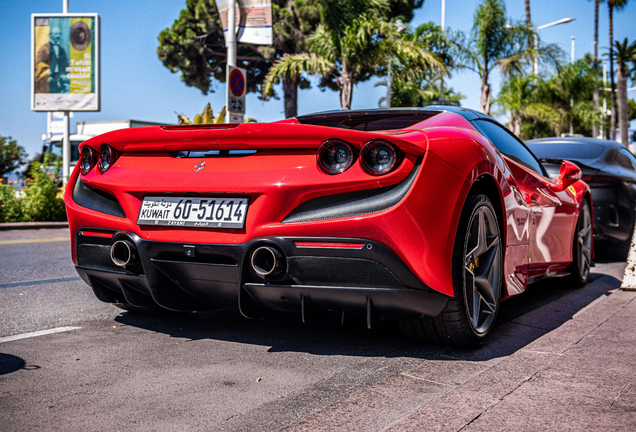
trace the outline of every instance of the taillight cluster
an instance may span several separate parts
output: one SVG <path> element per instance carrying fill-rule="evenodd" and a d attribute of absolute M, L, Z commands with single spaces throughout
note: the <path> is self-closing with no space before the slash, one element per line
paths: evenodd
<path fill-rule="evenodd" d="M 90 146 L 85 145 L 82 150 L 80 156 L 80 171 L 82 175 L 87 175 L 96 165 L 100 173 L 105 173 L 114 163 L 118 157 L 118 152 L 107 144 L 101 144 L 99 155 Z"/>
<path fill-rule="evenodd" d="M 359 152 L 355 147 L 345 141 L 338 139 L 330 139 L 323 143 L 318 151 L 317 158 L 318 165 L 323 172 L 332 175 L 342 173 L 353 165 L 358 159 L 362 169 L 367 173 L 374 176 L 386 174 L 390 172 L 398 165 L 401 158 L 401 152 L 397 147 L 387 141 L 378 139 L 372 140 L 365 144 Z"/>

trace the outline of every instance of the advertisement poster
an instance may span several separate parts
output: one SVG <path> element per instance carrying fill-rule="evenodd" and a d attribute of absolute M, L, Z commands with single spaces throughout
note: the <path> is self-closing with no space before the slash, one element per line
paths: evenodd
<path fill-rule="evenodd" d="M 95 14 L 32 14 L 32 111 L 100 111 L 99 86 L 99 16 Z"/>
<path fill-rule="evenodd" d="M 237 3 L 235 23 L 238 23 L 237 28 L 237 42 L 242 43 L 264 45 L 271 45 L 273 40 L 272 33 L 272 9 L 270 0 L 243 0 Z M 225 35 L 228 27 L 228 0 L 217 0 L 216 2 L 222 25 Z"/>

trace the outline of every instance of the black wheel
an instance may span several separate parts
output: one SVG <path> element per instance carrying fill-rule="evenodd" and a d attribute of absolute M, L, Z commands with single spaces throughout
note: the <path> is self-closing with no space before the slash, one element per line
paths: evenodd
<path fill-rule="evenodd" d="M 569 280 L 574 287 L 581 287 L 587 283 L 590 273 L 592 253 L 592 228 L 591 213 L 589 203 L 584 200 L 580 209 L 573 241 L 572 258 L 573 260 L 569 268 L 570 273 Z"/>
<path fill-rule="evenodd" d="M 449 344 L 459 346 L 474 346 L 482 343 L 493 327 L 497 314 L 502 287 L 503 261 L 501 235 L 496 213 L 489 199 L 481 193 L 472 193 L 468 198 L 463 209 L 453 250 L 453 274 L 454 298 L 450 299 L 440 315 L 434 318 L 430 318 L 400 322 L 402 329 L 408 337 L 429 342 Z"/>

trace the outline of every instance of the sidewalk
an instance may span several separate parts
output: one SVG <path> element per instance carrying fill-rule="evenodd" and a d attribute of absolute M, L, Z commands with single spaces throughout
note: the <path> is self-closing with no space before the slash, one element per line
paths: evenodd
<path fill-rule="evenodd" d="M 431 431 L 483 431 L 528 430 L 617 431 L 636 430 L 636 300 L 636 292 L 619 290 L 624 265 L 610 275 L 601 277 L 587 286 L 584 291 L 576 290 L 555 302 L 533 311 L 496 329 L 499 341 L 511 338 L 520 338 L 519 349 L 512 353 L 496 354 L 503 344 L 495 342 L 470 354 L 457 350 L 457 357 L 442 355 L 439 360 L 428 360 L 412 369 L 397 375 L 307 417 L 282 430 L 289 431 L 350 430 Z M 571 318 L 558 323 L 550 321 L 549 317 L 559 318 L 565 315 Z"/>

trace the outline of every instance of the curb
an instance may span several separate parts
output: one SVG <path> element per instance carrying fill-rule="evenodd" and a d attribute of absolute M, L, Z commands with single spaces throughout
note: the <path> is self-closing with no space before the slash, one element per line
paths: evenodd
<path fill-rule="evenodd" d="M 22 222 L 4 223 L 0 223 L 0 231 L 9 230 L 20 230 L 35 229 L 58 228 L 68 228 L 69 225 L 67 221 L 63 222 Z"/>
<path fill-rule="evenodd" d="M 626 266 L 621 285 L 621 289 L 627 291 L 636 291 L 636 248 L 635 243 L 636 237 L 636 225 L 633 235 L 632 233 L 632 238 L 631 247 L 628 254 L 627 261 L 627 266 Z"/>

